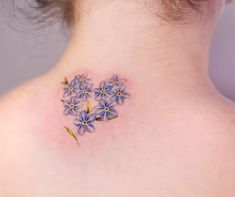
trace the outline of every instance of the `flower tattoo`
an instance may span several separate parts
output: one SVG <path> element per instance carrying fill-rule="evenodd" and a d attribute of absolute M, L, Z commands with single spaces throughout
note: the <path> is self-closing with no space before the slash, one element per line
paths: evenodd
<path fill-rule="evenodd" d="M 64 110 L 64 115 L 74 117 L 74 124 L 76 128 L 76 133 L 67 127 L 65 127 L 66 131 L 73 137 L 77 140 L 77 135 L 83 136 L 86 133 L 90 133 L 95 131 L 95 122 L 100 121 L 106 122 L 118 117 L 118 113 L 116 108 L 124 104 L 126 99 L 130 98 L 130 94 L 126 90 L 125 84 L 126 80 L 121 78 L 117 74 L 113 75 L 110 79 L 105 80 L 100 83 L 98 87 L 93 88 L 92 81 L 86 73 L 77 75 L 69 82 L 66 77 L 63 83 L 64 87 L 63 99 L 60 100 L 63 102 Z M 91 103 L 95 105 L 91 109 Z"/>
<path fill-rule="evenodd" d="M 113 105 L 113 103 L 106 100 L 101 100 L 99 103 L 99 105 L 96 111 L 97 117 L 99 117 L 102 121 L 106 121 L 114 118 L 118 116 L 118 114 L 116 110 L 114 109 L 115 105 L 114 103 Z"/>
<path fill-rule="evenodd" d="M 95 95 L 95 99 L 98 100 L 109 98 L 111 95 L 111 88 L 106 81 L 102 81 L 104 82 L 101 82 L 99 88 L 95 88 L 94 91 Z"/>
<path fill-rule="evenodd" d="M 64 100 L 64 115 L 67 115 L 65 116 L 69 115 L 76 116 L 78 114 L 79 106 L 79 102 L 77 98 L 76 97 L 72 97 L 68 100 Z"/>
<path fill-rule="evenodd" d="M 111 92 L 112 96 L 112 99 L 119 105 L 125 104 L 124 103 L 125 99 L 126 99 L 130 97 L 130 94 L 125 91 L 125 87 L 123 86 L 121 86 L 115 89 Z"/>
<path fill-rule="evenodd" d="M 113 75 L 112 77 L 108 82 L 108 83 L 110 87 L 119 86 L 123 85 L 126 80 L 122 79 L 120 79 L 118 75 Z"/>
<path fill-rule="evenodd" d="M 83 84 L 79 85 L 79 86 L 76 97 L 79 99 L 83 100 L 84 101 L 85 101 L 93 96 L 92 95 L 93 90 L 91 85 L 86 84 Z"/>
<path fill-rule="evenodd" d="M 79 135 L 84 135 L 86 131 L 87 132 L 93 132 L 95 129 L 94 125 L 93 125 L 96 118 L 96 114 L 90 114 L 86 111 L 81 111 L 83 112 L 80 112 L 79 117 L 77 119 L 76 118 L 74 123 L 77 128 L 77 131 Z"/>
<path fill-rule="evenodd" d="M 89 79 L 87 74 L 83 74 L 79 75 L 76 75 L 74 81 L 75 82 L 80 85 L 85 85 L 86 83 L 86 85 L 90 83 L 91 79 Z"/>
<path fill-rule="evenodd" d="M 64 88 L 64 98 L 71 96 L 75 94 L 76 94 L 77 90 L 78 90 L 78 86 L 74 83 L 71 82 L 70 84 L 66 84 Z"/>

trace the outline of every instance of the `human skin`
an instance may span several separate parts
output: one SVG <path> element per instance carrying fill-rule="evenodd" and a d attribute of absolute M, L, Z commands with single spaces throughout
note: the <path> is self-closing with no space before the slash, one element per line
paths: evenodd
<path fill-rule="evenodd" d="M 203 21 L 198 19 L 188 25 L 178 25 L 165 22 L 153 14 L 149 6 L 145 6 L 139 1 L 133 2 L 113 1 L 109 3 L 100 4 L 95 1 L 78 5 L 76 16 L 76 21 L 71 30 L 71 39 L 65 52 L 55 67 L 46 73 L 21 85 L 1 98 L 0 103 L 0 123 L 1 127 L 0 140 L 1 147 L 0 152 L 0 196 L 9 197 L 43 197 L 47 196 L 68 197 L 89 197 L 93 196 L 100 197 L 110 196 L 119 197 L 131 196 L 166 197 L 234 197 L 235 193 L 235 133 L 235 108 L 234 103 L 217 92 L 209 79 L 207 70 L 208 54 L 213 31 L 223 2 L 214 1 L 210 10 Z M 66 75 L 70 79 L 80 73 L 88 73 L 96 86 L 102 80 L 108 78 L 114 74 L 118 74 L 128 80 L 126 85 L 131 96 L 122 107 L 118 108 L 119 118 L 103 123 L 97 123 L 95 132 L 78 138 L 79 145 L 65 132 L 64 127 L 68 126 L 74 128 L 71 118 L 63 116 L 63 107 L 60 100 L 63 93 L 63 87 L 61 83 Z"/>

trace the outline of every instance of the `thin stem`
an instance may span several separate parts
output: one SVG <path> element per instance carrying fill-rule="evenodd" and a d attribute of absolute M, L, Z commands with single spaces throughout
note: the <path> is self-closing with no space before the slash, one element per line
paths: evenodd
<path fill-rule="evenodd" d="M 90 110 L 90 113 L 95 110 L 98 106 L 98 105 L 94 107 Z"/>

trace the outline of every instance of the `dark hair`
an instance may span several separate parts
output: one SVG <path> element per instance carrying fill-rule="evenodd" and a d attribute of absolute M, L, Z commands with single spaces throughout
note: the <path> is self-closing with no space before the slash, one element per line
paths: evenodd
<path fill-rule="evenodd" d="M 160 2 L 161 7 L 159 16 L 160 16 L 166 20 L 177 21 L 181 21 L 185 19 L 188 15 L 190 13 L 201 13 L 205 4 L 209 2 L 211 0 L 155 0 Z M 36 7 L 40 10 L 44 17 L 48 17 L 52 16 L 61 18 L 68 23 L 72 23 L 73 19 L 74 12 L 73 7 L 73 0 L 36 0 L 38 6 Z"/>
<path fill-rule="evenodd" d="M 186 19 L 192 20 L 191 16 L 195 16 L 195 14 L 200 15 L 200 16 L 203 14 L 204 10 L 205 7 L 209 7 L 209 4 L 210 0 L 160 0 L 161 10 L 162 10 L 160 16 L 166 20 L 175 21 L 182 21 Z"/>
<path fill-rule="evenodd" d="M 39 11 L 40 11 L 42 18 L 54 17 L 59 18 L 66 22 L 70 24 L 73 20 L 74 12 L 72 0 L 36 0 L 37 5 L 36 6 L 35 8 Z"/>

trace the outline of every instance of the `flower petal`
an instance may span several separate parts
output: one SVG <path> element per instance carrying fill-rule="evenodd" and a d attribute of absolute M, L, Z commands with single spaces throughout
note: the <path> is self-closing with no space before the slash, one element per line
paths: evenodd
<path fill-rule="evenodd" d="M 111 109 L 109 112 L 111 117 L 118 116 L 118 112 L 114 109 Z"/>
<path fill-rule="evenodd" d="M 123 95 L 125 98 L 130 98 L 130 94 L 126 92 L 124 92 Z"/>
<path fill-rule="evenodd" d="M 84 127 L 80 127 L 80 129 L 79 127 L 77 131 L 78 135 L 83 136 L 85 133 L 85 128 Z"/>
<path fill-rule="evenodd" d="M 87 126 L 87 130 L 86 131 L 90 133 L 94 132 L 95 131 L 95 127 L 91 124 L 90 124 Z"/>
<path fill-rule="evenodd" d="M 91 122 L 94 122 L 96 118 L 96 114 L 94 113 L 89 115 L 89 120 L 87 121 Z"/>
<path fill-rule="evenodd" d="M 69 109 L 67 108 L 65 108 L 63 113 L 65 116 L 69 115 Z"/>
<path fill-rule="evenodd" d="M 87 118 L 87 112 L 86 111 L 82 111 L 79 116 L 81 119 L 82 120 L 86 120 Z"/>

